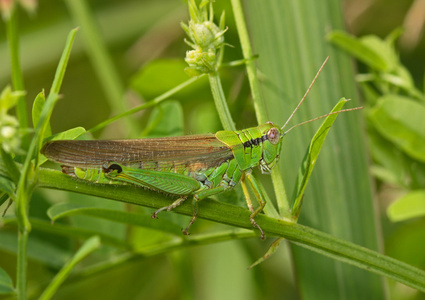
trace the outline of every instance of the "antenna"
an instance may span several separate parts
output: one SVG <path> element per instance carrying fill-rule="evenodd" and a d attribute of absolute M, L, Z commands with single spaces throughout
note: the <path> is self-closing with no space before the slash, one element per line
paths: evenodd
<path fill-rule="evenodd" d="M 329 113 L 312 119 L 302 122 L 291 127 L 282 134 L 283 137 L 285 135 L 293 129 L 301 125 L 303 125 L 310 122 L 324 118 L 334 114 L 338 114 L 338 113 L 351 111 L 363 109 L 363 107 L 357 107 L 355 108 L 345 109 Z M 348 102 L 348 99 L 347 100 Z"/>
<path fill-rule="evenodd" d="M 318 77 L 328 60 L 329 58 L 329 56 L 328 56 L 323 63 L 318 71 L 310 85 L 305 93 L 303 97 L 300 101 L 297 106 L 289 117 L 285 123 L 281 128 L 282 131 L 287 125 L 293 117 L 296 112 L 304 101 L 311 89 Z M 305 122 L 298 124 L 300 125 L 304 123 L 306 123 Z"/>

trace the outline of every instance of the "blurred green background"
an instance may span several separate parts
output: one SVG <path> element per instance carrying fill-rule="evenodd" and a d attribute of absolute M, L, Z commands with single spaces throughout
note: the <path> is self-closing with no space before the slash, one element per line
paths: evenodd
<path fill-rule="evenodd" d="M 84 26 L 77 35 L 61 91 L 62 98 L 56 107 L 50 123 L 54 134 L 80 125 L 88 129 L 108 118 L 157 96 L 189 78 L 184 72 L 184 56 L 189 47 L 183 42 L 184 34 L 179 22 L 188 22 L 187 3 L 173 0 L 151 1 L 110 0 L 106 1 L 92 0 L 87 2 L 111 57 L 123 94 L 123 106 L 114 108 L 108 101 L 108 96 L 84 44 Z M 110 269 L 90 272 L 83 267 L 112 258 L 122 250 L 113 246 L 105 246 L 83 262 L 75 276 L 65 282 L 54 299 L 204 299 L 299 299 L 303 293 L 299 291 L 290 248 L 284 243 L 274 256 L 253 270 L 247 271 L 247 267 L 266 252 L 272 241 L 260 242 L 257 238 L 184 249 L 164 255 L 134 259 Z M 373 34 L 383 38 L 396 28 L 405 25 L 405 31 L 397 43 L 401 61 L 412 74 L 417 87 L 423 91 L 425 56 L 425 40 L 422 35 L 425 19 L 424 1 L 376 0 L 334 0 L 334 7 L 341 6 L 343 19 L 348 31 L 356 36 Z M 81 24 L 71 18 L 70 7 L 63 1 L 41 0 L 35 13 L 29 14 L 19 9 L 19 24 L 22 67 L 28 99 L 34 99 L 43 87 L 48 92 L 68 31 Z M 386 216 L 387 207 L 403 190 L 372 178 L 378 231 L 382 231 L 384 253 L 425 269 L 424 217 L 398 223 L 391 223 Z M 36 297 L 81 242 L 62 236 L 52 236 L 45 232 L 34 230 L 31 234 L 31 244 L 29 268 L 29 296 Z M 207 80 L 203 79 L 172 96 L 183 106 L 183 134 L 214 132 L 221 129 Z M 256 124 L 254 109 L 250 100 L 250 90 L 243 67 L 222 68 L 220 75 L 237 128 L 245 128 Z M 51 204 L 70 201 L 120 209 L 122 205 L 112 201 L 74 194 L 48 190 L 37 190 L 31 204 L 31 215 L 47 220 L 46 211 Z M 119 237 L 132 235 L 141 239 L 140 244 L 149 244 L 149 232 L 106 221 L 95 221 L 83 216 L 74 216 L 63 222 L 86 228 L 96 227 L 100 231 Z M 131 128 L 126 120 L 121 120 L 94 134 L 94 138 L 138 138 L 145 127 L 151 110 L 146 110 L 131 117 Z M 233 46 L 225 48 L 225 62 L 242 59 L 236 28 L 229 1 L 217 0 L 214 7 L 216 12 L 226 11 L 226 43 Z M 13 229 L 0 230 L 0 264 L 14 279 L 16 270 L 16 241 Z M 0 87 L 11 83 L 9 57 L 4 23 L 0 23 Z M 390 299 L 425 299 L 424 295 L 398 284 L 390 283 Z M 252 33 L 258 29 L 253 3 L 247 3 L 247 23 Z M 210 222 L 198 220 L 195 233 L 215 225 Z M 282 115 L 279 125 L 290 112 L 274 112 L 273 121 L 278 122 L 277 116 Z M 323 111 L 311 112 L 310 118 L 330 111 L 330 106 Z M 323 60 L 315 60 L 311 70 L 316 70 Z M 301 97 L 296 93 L 287 95 L 295 101 Z M 360 63 L 355 68 L 362 72 L 367 68 Z M 253 37 L 254 51 L 261 48 Z M 313 72 L 305 75 L 309 81 L 315 76 Z M 268 186 L 269 177 L 261 179 Z M 30 100 L 27 107 L 30 113 L 32 104 Z M 138 208 L 125 207 L 130 210 L 142 210 Z M 171 214 L 170 219 L 181 217 Z"/>

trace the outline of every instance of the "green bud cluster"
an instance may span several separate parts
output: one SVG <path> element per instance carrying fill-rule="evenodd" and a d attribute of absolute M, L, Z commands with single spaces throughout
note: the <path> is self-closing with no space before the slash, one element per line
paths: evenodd
<path fill-rule="evenodd" d="M 185 40 L 185 42 L 194 49 L 187 51 L 185 60 L 190 66 L 184 70 L 190 75 L 193 76 L 216 71 L 219 63 L 218 58 L 218 52 L 224 44 L 224 33 L 228 30 L 224 28 L 224 13 L 222 14 L 219 27 L 212 21 L 213 15 L 212 2 L 208 1 L 202 1 L 198 8 L 194 0 L 189 0 L 188 2 L 191 19 L 189 21 L 188 25 L 182 23 L 182 27 L 186 33 L 190 40 L 191 41 Z M 209 14 L 207 8 L 209 3 Z"/>
<path fill-rule="evenodd" d="M 0 145 L 6 152 L 11 153 L 21 153 L 22 151 L 20 147 L 22 137 L 21 132 L 17 118 L 7 113 L 9 109 L 15 107 L 20 96 L 22 96 L 25 92 L 12 92 L 11 88 L 8 85 L 2 92 L 0 96 Z"/>

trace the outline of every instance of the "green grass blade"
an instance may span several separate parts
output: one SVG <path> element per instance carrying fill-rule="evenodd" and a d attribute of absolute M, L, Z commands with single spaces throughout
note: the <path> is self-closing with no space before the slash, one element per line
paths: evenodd
<path fill-rule="evenodd" d="M 315 165 L 321 149 L 328 133 L 338 114 L 334 114 L 327 117 L 317 131 L 314 136 L 308 148 L 304 159 L 298 173 L 297 182 L 295 189 L 294 199 L 293 200 L 292 216 L 296 221 L 300 213 L 302 201 L 306 187 Z M 341 110 L 347 100 L 341 99 L 331 112 L 335 112 Z"/>
<path fill-rule="evenodd" d="M 53 206 L 47 212 L 48 216 L 54 221 L 67 216 L 78 215 L 84 215 L 98 217 L 130 225 L 141 226 L 166 232 L 181 237 L 182 234 L 179 226 L 175 223 L 169 221 L 163 218 L 153 221 L 151 215 L 121 211 L 109 209 L 103 209 L 95 207 L 84 207 L 78 204 L 62 203 Z"/>
<path fill-rule="evenodd" d="M 86 241 L 81 247 L 70 261 L 66 264 L 63 267 L 49 284 L 45 290 L 42 294 L 39 299 L 46 300 L 51 298 L 60 286 L 66 279 L 68 277 L 72 270 L 77 264 L 91 253 L 99 248 L 101 244 L 99 237 L 95 236 Z"/>
<path fill-rule="evenodd" d="M 354 73 L 348 56 L 332 47 L 325 39 L 329 30 L 342 29 L 344 24 L 339 1 L 316 1 L 312 0 L 300 1 L 293 0 L 283 1 L 246 1 L 248 26 L 250 27 L 254 47 L 261 56 L 258 60 L 258 67 L 264 74 L 268 84 L 263 87 L 264 98 L 268 109 L 270 122 L 282 124 L 304 94 L 315 74 L 326 57 L 330 56 L 329 61 L 317 80 L 306 101 L 295 116 L 293 122 L 298 123 L 326 113 L 342 97 L 351 98 L 355 107 L 359 100 L 354 85 Z M 360 113 L 347 113 L 336 122 L 324 145 L 305 194 L 305 204 L 299 222 L 371 249 L 378 249 L 370 183 L 359 117 Z M 374 275 L 317 255 L 297 247 L 293 248 L 298 285 L 302 299 L 317 299 L 318 294 L 327 299 L 383 299 L 384 295 L 381 278 Z M 285 138 L 280 161 L 280 167 L 286 186 L 294 186 L 295 178 L 305 149 L 314 134 L 311 124 L 296 129 Z M 323 287 L 328 287 L 324 292 Z"/>

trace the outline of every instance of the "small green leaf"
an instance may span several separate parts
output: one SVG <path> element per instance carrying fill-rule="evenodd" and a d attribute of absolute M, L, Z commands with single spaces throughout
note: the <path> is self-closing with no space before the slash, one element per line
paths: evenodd
<path fill-rule="evenodd" d="M 81 127 L 75 127 L 57 134 L 55 135 L 54 136 L 53 140 L 71 140 L 75 139 L 80 136 L 86 133 L 86 132 L 85 128 Z"/>
<path fill-rule="evenodd" d="M 378 131 L 386 138 L 396 145 L 409 156 L 422 162 L 425 162 L 425 112 L 425 107 L 417 102 L 413 101 L 409 98 L 395 95 L 386 95 L 381 98 L 376 106 L 371 111 L 369 115 L 369 119 Z"/>
<path fill-rule="evenodd" d="M 173 88 L 187 80 L 187 76 L 183 71 L 186 66 L 186 64 L 181 60 L 162 59 L 164 60 L 156 60 L 143 68 L 131 79 L 131 87 L 140 94 L 149 99 L 161 94 Z"/>
<path fill-rule="evenodd" d="M 364 38 L 362 41 L 353 36 L 341 31 L 334 31 L 327 36 L 328 40 L 343 49 L 356 58 L 373 69 L 380 71 L 387 71 L 390 69 L 390 65 L 387 60 L 383 58 L 377 48 L 380 48 L 369 38 Z"/>
<path fill-rule="evenodd" d="M 251 265 L 248 269 L 250 269 L 256 266 L 264 261 L 274 254 L 277 249 L 278 249 L 283 238 L 279 238 L 275 240 L 269 248 L 265 255 L 261 257 Z"/>
<path fill-rule="evenodd" d="M 9 195 L 13 195 L 16 188 L 16 187 L 13 181 L 8 178 L 1 175 L 0 176 L 0 191 L 7 193 Z"/>
<path fill-rule="evenodd" d="M 156 220 L 152 219 L 151 215 L 134 213 L 127 212 L 108 209 L 104 209 L 93 207 L 82 206 L 77 204 L 66 203 L 62 203 L 53 206 L 47 211 L 48 216 L 54 221 L 65 216 L 78 215 L 84 215 L 98 217 L 112 221 L 138 226 L 140 226 L 165 232 L 181 237 L 181 231 L 178 225 L 163 218 Z"/>
<path fill-rule="evenodd" d="M 12 91 L 11 87 L 10 86 L 6 86 L 2 91 L 0 95 L 0 114 L 4 114 L 10 109 L 14 107 L 17 103 L 20 97 L 25 95 L 25 91 Z"/>
<path fill-rule="evenodd" d="M 47 138 L 48 141 L 57 140 L 72 140 L 86 133 L 86 130 L 82 127 L 76 127 L 71 129 L 70 129 L 60 133 L 54 135 Z M 41 155 L 38 164 L 39 165 L 43 164 L 48 159 L 43 155 Z"/>
<path fill-rule="evenodd" d="M 64 50 L 62 53 L 58 66 L 56 70 L 54 80 L 51 87 L 50 94 L 59 94 L 60 89 L 65 73 L 68 62 L 70 57 L 71 51 L 78 28 L 75 28 L 69 32 Z"/>
<path fill-rule="evenodd" d="M 8 194 L 4 192 L 0 193 L 0 206 L 10 198 Z"/>
<path fill-rule="evenodd" d="M 392 183 L 400 186 L 404 186 L 406 184 L 405 180 L 405 176 L 402 174 L 407 174 L 405 156 L 400 150 L 393 146 L 391 142 L 386 139 L 370 126 L 371 127 L 368 131 L 368 135 L 371 153 L 374 161 L 378 163 L 382 168 L 377 167 L 379 166 L 374 167 L 371 171 L 377 176 L 382 179 L 388 180 Z"/>
<path fill-rule="evenodd" d="M 390 219 L 394 222 L 401 221 L 417 217 L 425 216 L 425 190 L 416 190 L 418 191 L 413 191 L 403 196 L 390 205 L 387 210 L 387 214 Z"/>
<path fill-rule="evenodd" d="M 338 114 L 332 114 L 327 117 L 322 124 L 315 134 L 308 148 L 302 164 L 299 170 L 297 178 L 293 204 L 292 213 L 293 218 L 297 219 L 299 215 L 304 194 L 304 192 L 322 146 L 328 133 Z M 331 112 L 335 112 L 341 110 L 342 108 L 348 100 L 342 98 L 335 106 Z"/>
<path fill-rule="evenodd" d="M 8 173 L 8 174 L 15 184 L 19 181 L 20 173 L 20 172 L 15 162 L 10 154 L 6 152 L 3 148 L 0 148 L 1 156 L 4 166 L 6 169 Z"/>
<path fill-rule="evenodd" d="M 7 294 L 14 293 L 13 283 L 12 280 L 6 271 L 0 267 L 0 294 Z"/>
<path fill-rule="evenodd" d="M 170 100 L 162 103 L 153 109 L 148 121 L 146 128 L 142 134 L 142 136 L 147 136 L 151 138 L 169 136 L 176 136 L 183 135 L 184 120 L 183 115 L 183 110 L 181 104 L 177 101 Z"/>
<path fill-rule="evenodd" d="M 40 115 L 42 110 L 45 103 L 45 98 L 44 91 L 41 91 L 36 97 L 33 104 L 32 111 L 32 115 L 33 127 L 36 128 L 40 119 Z M 44 136 L 43 138 L 50 136 L 52 134 L 51 131 L 50 123 L 47 123 L 45 130 Z"/>
<path fill-rule="evenodd" d="M 395 50 L 393 45 L 389 43 L 374 35 L 370 35 L 359 38 L 359 41 L 367 48 L 379 55 L 380 59 L 385 62 L 386 68 L 382 71 L 394 71 L 399 64 L 398 56 Z M 368 66 L 372 67 L 370 60 Z"/>

